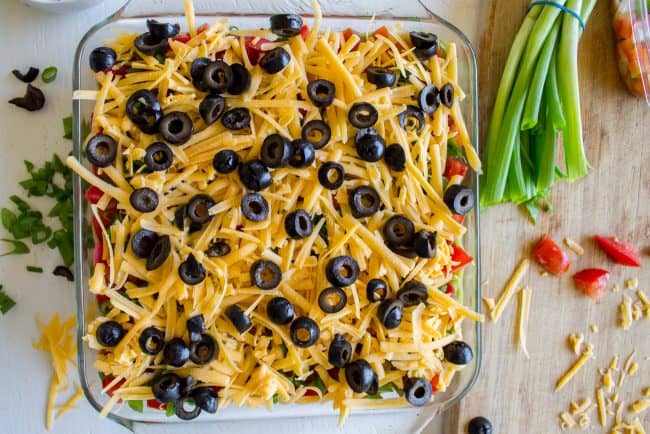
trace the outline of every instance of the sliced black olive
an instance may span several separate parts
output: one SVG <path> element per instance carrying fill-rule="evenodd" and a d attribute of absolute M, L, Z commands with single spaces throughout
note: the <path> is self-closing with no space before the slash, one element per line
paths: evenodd
<path fill-rule="evenodd" d="M 443 199 L 445 203 L 454 214 L 464 215 L 470 212 L 475 203 L 475 199 L 473 191 L 471 189 L 458 184 L 455 184 L 448 187 L 444 194 Z"/>
<path fill-rule="evenodd" d="M 323 79 L 319 79 L 313 81 L 308 84 L 307 89 L 308 96 L 310 99 L 317 107 L 322 108 L 330 105 L 334 100 L 336 92 L 336 88 L 333 82 Z"/>
<path fill-rule="evenodd" d="M 415 48 L 428 48 L 435 45 L 437 48 L 438 42 L 438 36 L 432 33 L 426 32 L 412 31 L 414 32 L 410 32 L 410 38 L 411 42 Z"/>
<path fill-rule="evenodd" d="M 282 271 L 278 265 L 268 260 L 258 260 L 252 264 L 250 271 L 250 277 L 253 284 L 261 289 L 268 290 L 276 288 L 280 283 L 282 279 Z"/>
<path fill-rule="evenodd" d="M 137 211 L 144 213 L 153 212 L 157 208 L 159 201 L 157 193 L 153 190 L 147 187 L 136 189 L 131 193 L 130 198 L 130 203 L 133 208 Z"/>
<path fill-rule="evenodd" d="M 267 315 L 272 322 L 279 325 L 285 325 L 291 322 L 295 315 L 295 311 L 293 306 L 289 300 L 285 298 L 281 297 L 273 297 L 267 305 Z"/>
<path fill-rule="evenodd" d="M 210 125 L 217 121 L 221 118 L 225 111 L 226 105 L 226 100 L 222 97 L 218 95 L 207 95 L 201 102 L 199 105 L 199 112 L 202 118 L 207 125 Z"/>
<path fill-rule="evenodd" d="M 155 94 L 148 90 L 139 90 L 132 94 L 127 101 L 126 108 L 126 113 L 130 120 L 143 132 L 147 134 L 152 134 L 157 133 L 160 120 L 163 114 L 160 104 Z"/>
<path fill-rule="evenodd" d="M 289 139 L 279 134 L 271 134 L 264 139 L 260 151 L 260 159 L 265 166 L 272 168 L 280 168 L 288 165 L 293 154 L 293 147 Z"/>
<path fill-rule="evenodd" d="M 216 390 L 212 387 L 200 387 L 193 390 L 190 395 L 193 399 L 195 403 L 200 409 L 209 413 L 216 413 L 218 406 L 218 396 Z"/>
<path fill-rule="evenodd" d="M 385 150 L 385 140 L 377 134 L 367 133 L 365 134 L 357 134 L 355 141 L 355 147 L 358 155 L 362 160 L 370 162 L 377 162 L 384 156 Z"/>
<path fill-rule="evenodd" d="M 420 377 L 413 378 L 409 377 L 404 381 L 404 394 L 407 401 L 413 406 L 418 407 L 426 405 L 430 401 L 432 394 L 432 386 L 430 381 Z"/>
<path fill-rule="evenodd" d="M 146 265 L 146 269 L 150 271 L 154 270 L 160 267 L 165 261 L 168 257 L 171 251 L 171 245 L 169 236 L 165 235 L 160 237 L 154 246 L 147 258 Z"/>
<path fill-rule="evenodd" d="M 406 155 L 404 149 L 399 143 L 395 143 L 388 146 L 385 151 L 384 156 L 384 160 L 389 168 L 395 171 L 400 172 L 405 170 L 406 159 Z"/>
<path fill-rule="evenodd" d="M 405 110 L 398 115 L 398 120 L 402 128 L 407 132 L 414 131 L 419 134 L 422 130 L 424 126 L 424 116 L 421 110 L 415 106 L 409 105 Z"/>
<path fill-rule="evenodd" d="M 249 127 L 251 119 L 249 110 L 246 108 L 235 108 L 225 112 L 222 116 L 221 121 L 224 127 L 230 130 L 241 130 L 245 128 Z"/>
<path fill-rule="evenodd" d="M 147 167 L 152 171 L 162 171 L 168 169 L 172 165 L 174 156 L 170 147 L 162 142 L 155 142 L 148 146 L 145 153 L 144 162 Z"/>
<path fill-rule="evenodd" d="M 412 245 L 406 245 L 400 246 L 389 243 L 385 243 L 390 250 L 399 255 L 404 257 L 412 259 L 418 257 L 414 250 Z"/>
<path fill-rule="evenodd" d="M 424 258 L 432 258 L 436 256 L 437 250 L 437 232 L 431 232 L 423 230 L 416 233 L 413 239 L 413 246 L 416 253 L 419 257 Z"/>
<path fill-rule="evenodd" d="M 335 367 L 342 368 L 350 362 L 353 353 L 351 344 L 346 340 L 344 336 L 340 334 L 336 334 L 334 338 L 330 344 L 328 352 L 328 362 Z"/>
<path fill-rule="evenodd" d="M 12 74 L 19 80 L 25 83 L 30 83 L 34 81 L 38 76 L 40 72 L 38 68 L 34 67 L 29 67 L 28 72 L 24 74 L 20 72 L 20 71 L 16 69 L 12 70 Z"/>
<path fill-rule="evenodd" d="M 165 39 L 173 37 L 177 35 L 180 31 L 180 24 L 164 23 L 160 22 L 154 19 L 147 19 L 146 24 L 150 34 L 155 37 L 161 39 Z"/>
<path fill-rule="evenodd" d="M 397 294 L 397 298 L 407 307 L 413 306 L 417 305 L 421 303 L 426 303 L 428 296 L 428 292 L 426 286 L 422 283 L 416 280 L 410 280 L 404 284 Z"/>
<path fill-rule="evenodd" d="M 190 138 L 194 130 L 194 126 L 192 121 L 186 113 L 178 111 L 174 111 L 167 114 L 162 118 L 159 124 L 159 132 L 166 141 L 173 145 L 179 145 L 187 142 Z"/>
<path fill-rule="evenodd" d="M 205 253 L 209 257 L 219 257 L 227 255 L 231 252 L 230 246 L 224 241 L 217 241 L 208 248 Z"/>
<path fill-rule="evenodd" d="M 86 157 L 91 164 L 100 167 L 107 167 L 115 161 L 117 154 L 117 146 L 113 138 L 104 134 L 98 134 L 91 138 L 86 145 Z"/>
<path fill-rule="evenodd" d="M 188 375 L 187 377 L 183 378 L 182 377 L 180 381 L 181 383 L 181 397 L 188 397 L 194 385 L 194 380 L 192 376 Z"/>
<path fill-rule="evenodd" d="M 73 282 L 74 280 L 74 276 L 70 269 L 68 267 L 61 265 L 57 266 L 56 266 L 52 273 L 54 276 L 65 277 L 69 282 Z"/>
<path fill-rule="evenodd" d="M 418 97 L 419 106 L 424 113 L 431 114 L 435 112 L 438 108 L 440 104 L 440 97 L 438 89 L 434 85 L 430 84 L 422 89 L 419 94 Z"/>
<path fill-rule="evenodd" d="M 326 266 L 326 278 L 331 284 L 337 287 L 345 287 L 354 284 L 358 278 L 360 272 L 358 263 L 350 256 L 339 256 L 331 259 Z"/>
<path fill-rule="evenodd" d="M 366 290 L 366 294 L 368 301 L 372 303 L 374 302 L 383 301 L 388 295 L 388 287 L 385 281 L 381 279 L 376 278 L 370 280 L 367 285 Z"/>
<path fill-rule="evenodd" d="M 336 287 L 330 287 L 325 289 L 321 292 L 319 296 L 318 301 L 319 306 L 323 312 L 328 313 L 334 313 L 338 312 L 344 308 L 347 303 L 347 296 L 345 292 L 340 288 Z"/>
<path fill-rule="evenodd" d="M 398 299 L 385 299 L 380 305 L 377 312 L 377 317 L 386 329 L 395 329 L 401 324 L 403 317 L 403 312 L 404 304 Z"/>
<path fill-rule="evenodd" d="M 313 224 L 310 215 L 304 210 L 300 209 L 287 215 L 284 221 L 285 230 L 290 237 L 294 239 L 302 239 L 310 236 L 313 230 Z"/>
<path fill-rule="evenodd" d="M 234 95 L 239 95 L 245 92 L 250 88 L 251 80 L 251 76 L 249 72 L 244 65 L 237 63 L 230 65 L 232 72 L 233 76 L 232 81 L 230 85 L 227 90 L 229 94 Z"/>
<path fill-rule="evenodd" d="M 241 206 L 241 210 L 245 218 L 253 222 L 260 222 L 266 219 L 269 213 L 269 207 L 268 203 L 264 197 L 258 193 L 249 193 L 242 198 Z"/>
<path fill-rule="evenodd" d="M 437 46 L 430 46 L 432 47 L 424 48 L 417 48 L 414 50 L 414 54 L 421 60 L 426 60 L 433 56 L 437 54 L 438 48 Z"/>
<path fill-rule="evenodd" d="M 203 76 L 206 68 L 211 62 L 210 58 L 204 57 L 200 57 L 195 59 L 192 63 L 190 67 L 190 74 L 192 78 L 192 83 L 198 90 L 206 92 L 208 89 L 203 81 Z"/>
<path fill-rule="evenodd" d="M 164 55 L 168 49 L 169 43 L 167 39 L 161 39 L 153 35 L 149 32 L 144 32 L 146 33 L 141 34 L 134 40 L 134 44 L 137 49 L 143 53 L 147 55 L 153 56 L 160 55 Z"/>
<path fill-rule="evenodd" d="M 272 181 L 271 175 L 265 165 L 259 160 L 253 160 L 249 162 L 239 164 L 238 170 L 240 179 L 243 185 L 249 189 L 255 191 L 259 191 L 264 189 L 271 185 Z"/>
<path fill-rule="evenodd" d="M 43 92 L 39 89 L 35 87 L 28 83 L 24 96 L 20 97 L 13 98 L 8 102 L 10 103 L 24 109 L 28 111 L 35 111 L 39 110 L 44 106 L 45 102 L 45 98 Z"/>
<path fill-rule="evenodd" d="M 301 139 L 297 139 L 292 142 L 293 154 L 290 160 L 289 164 L 296 168 L 303 168 L 308 167 L 314 162 L 315 158 L 315 153 L 314 146 L 309 142 L 305 140 Z"/>
<path fill-rule="evenodd" d="M 89 59 L 89 63 L 90 67 L 94 72 L 98 72 L 103 71 L 110 68 L 115 64 L 117 60 L 117 56 L 116 52 L 112 49 L 108 47 L 97 47 L 90 52 Z"/>
<path fill-rule="evenodd" d="M 225 310 L 225 314 L 235 327 L 240 334 L 242 334 L 252 326 L 251 320 L 239 306 L 235 305 L 231 305 Z"/>
<path fill-rule="evenodd" d="M 259 61 L 260 67 L 270 74 L 274 74 L 280 72 L 290 63 L 291 59 L 290 55 L 283 47 L 277 47 L 272 49 L 265 53 L 263 57 Z"/>
<path fill-rule="evenodd" d="M 345 377 L 348 384 L 353 391 L 357 393 L 366 393 L 371 388 L 374 376 L 376 375 L 367 361 L 360 359 L 349 363 L 345 367 Z"/>
<path fill-rule="evenodd" d="M 190 254 L 185 261 L 180 264 L 178 271 L 179 276 L 183 282 L 189 285 L 195 285 L 200 283 L 204 280 L 206 276 L 206 272 L 204 266 L 200 263 L 194 258 L 193 254 Z"/>
<path fill-rule="evenodd" d="M 167 373 L 153 381 L 152 388 L 152 392 L 154 396 L 159 402 L 164 403 L 175 401 L 181 397 L 181 379 L 175 374 L 171 373 Z"/>
<path fill-rule="evenodd" d="M 303 127 L 301 133 L 302 139 L 307 141 L 313 145 L 314 149 L 320 149 L 329 143 L 331 136 L 331 128 L 322 120 L 315 119 L 306 123 Z"/>
<path fill-rule="evenodd" d="M 397 77 L 396 73 L 387 69 L 382 67 L 371 66 L 366 69 L 366 75 L 369 82 L 375 85 L 379 88 L 391 87 L 395 84 Z"/>
<path fill-rule="evenodd" d="M 484 417 L 480 416 L 474 418 L 469 422 L 468 427 L 468 434 L 493 434 L 493 427 L 490 421 Z"/>
<path fill-rule="evenodd" d="M 440 90 L 440 102 L 448 108 L 452 108 L 454 100 L 454 88 L 452 84 L 446 83 Z"/>
<path fill-rule="evenodd" d="M 215 205 L 215 203 L 210 196 L 204 194 L 200 194 L 193 197 L 189 202 L 187 206 L 186 211 L 187 215 L 192 222 L 199 224 L 203 224 L 209 221 L 212 217 L 209 213 L 210 208 Z"/>
<path fill-rule="evenodd" d="M 397 214 L 388 219 L 384 225 L 382 231 L 385 241 L 389 244 L 395 246 L 405 246 L 411 244 L 415 231 L 414 224 L 409 218 L 401 214 Z"/>
<path fill-rule="evenodd" d="M 298 347 L 305 348 L 312 346 L 316 343 L 320 335 L 320 330 L 316 322 L 310 318 L 306 317 L 299 317 L 292 322 L 290 328 L 290 335 L 293 343 Z"/>
<path fill-rule="evenodd" d="M 372 104 L 365 102 L 359 102 L 353 104 L 350 108 L 348 114 L 348 120 L 355 128 L 368 128 L 373 126 L 378 121 L 378 111 Z"/>
<path fill-rule="evenodd" d="M 445 359 L 449 362 L 456 365 L 465 365 L 471 362 L 473 358 L 473 352 L 470 346 L 466 343 L 462 341 L 455 341 L 450 343 L 443 347 L 443 351 Z"/>
<path fill-rule="evenodd" d="M 270 16 L 270 27 L 272 32 L 282 37 L 292 37 L 300 34 L 303 23 L 302 19 L 299 15 L 293 14 L 278 14 Z"/>
<path fill-rule="evenodd" d="M 165 346 L 163 352 L 163 363 L 176 367 L 180 367 L 184 365 L 189 359 L 190 355 L 190 350 L 184 341 L 180 338 L 172 338 Z"/>
<path fill-rule="evenodd" d="M 152 326 L 143 330 L 139 338 L 138 342 L 141 349 L 143 353 L 150 355 L 155 355 L 162 351 L 165 345 L 164 338 L 164 332 Z"/>
<path fill-rule="evenodd" d="M 186 323 L 186 327 L 189 335 L 189 339 L 191 343 L 199 341 L 201 339 L 201 335 L 205 332 L 206 328 L 204 318 L 202 314 L 198 314 L 187 319 Z"/>
<path fill-rule="evenodd" d="M 345 172 L 343 167 L 341 164 L 334 162 L 324 162 L 320 167 L 318 171 L 318 178 L 321 185 L 325 188 L 331 190 L 335 190 L 339 188 L 343 184 Z"/>
<path fill-rule="evenodd" d="M 155 232 L 145 229 L 140 229 L 135 233 L 131 239 L 131 246 L 134 253 L 137 257 L 142 258 L 147 258 L 151 252 L 159 237 Z"/>
<path fill-rule="evenodd" d="M 180 419 L 188 421 L 196 418 L 201 414 L 201 409 L 195 402 L 192 397 L 186 396 L 187 397 L 182 397 L 176 400 L 174 404 L 174 411 L 177 417 Z"/>
<path fill-rule="evenodd" d="M 97 328 L 95 333 L 97 340 L 102 346 L 109 347 L 114 347 L 119 344 L 119 343 L 125 335 L 125 331 L 121 325 L 117 322 L 112 320 L 101 323 Z"/>
<path fill-rule="evenodd" d="M 213 166 L 215 170 L 219 173 L 223 174 L 227 174 L 232 172 L 236 169 L 239 164 L 239 158 L 236 152 L 232 150 L 226 149 L 227 150 L 222 150 L 216 153 L 213 159 Z"/>
<path fill-rule="evenodd" d="M 217 60 L 210 63 L 205 69 L 203 73 L 202 83 L 210 92 L 218 94 L 226 92 L 233 81 L 233 73 L 231 67 L 226 63 L 221 60 Z"/>
<path fill-rule="evenodd" d="M 379 392 L 379 382 L 377 374 L 373 372 L 373 379 L 372 377 L 371 385 L 367 391 L 366 394 L 370 396 L 374 396 L 378 394 Z"/>
<path fill-rule="evenodd" d="M 211 335 L 203 333 L 197 342 L 193 343 L 190 348 L 190 360 L 198 365 L 204 365 L 209 363 L 217 357 L 218 353 L 218 347 L 214 338 Z"/>
<path fill-rule="evenodd" d="M 378 194 L 374 188 L 367 186 L 362 186 L 353 190 L 349 195 L 349 204 L 352 211 L 352 215 L 356 218 L 369 217 L 376 213 L 379 209 L 380 203 L 380 199 Z"/>

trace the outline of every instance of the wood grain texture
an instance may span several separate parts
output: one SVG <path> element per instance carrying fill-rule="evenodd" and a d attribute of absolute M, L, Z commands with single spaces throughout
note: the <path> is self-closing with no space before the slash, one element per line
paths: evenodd
<path fill-rule="evenodd" d="M 569 251 L 572 262 L 571 272 L 560 278 L 540 275 L 538 266 L 534 266 L 523 283 L 533 289 L 528 345 L 531 357 L 527 359 L 514 343 L 518 299 L 513 299 L 498 323 L 488 323 L 484 329 L 484 357 L 478 382 L 465 400 L 447 416 L 451 423 L 446 433 L 465 433 L 468 420 L 481 414 L 492 420 L 495 434 L 544 434 L 561 432 L 557 414 L 567 409 L 570 401 L 577 398 L 589 397 L 595 402 L 595 387 L 600 379 L 596 369 L 606 366 L 614 353 L 625 357 L 636 347 L 640 368 L 635 377 L 625 383 L 619 395 L 628 402 L 640 398 L 642 388 L 650 385 L 650 319 L 636 321 L 628 332 L 617 326 L 617 308 L 624 292 L 636 299 L 632 291 L 611 292 L 598 304 L 578 293 L 571 282 L 571 274 L 581 269 L 594 266 L 605 267 L 611 271 L 610 284 L 617 283 L 622 287 L 626 278 L 639 278 L 641 288 L 650 291 L 650 123 L 650 110 L 645 103 L 630 96 L 619 79 L 614 56 L 615 51 L 608 1 L 601 0 L 597 5 L 581 41 L 579 61 L 584 137 L 588 157 L 593 169 L 586 179 L 570 185 L 563 182 L 555 186 L 551 198 L 555 211 L 542 217 L 536 226 L 532 226 L 518 209 L 512 206 L 499 206 L 482 213 L 482 245 L 484 296 L 497 297 L 520 258 L 530 254 L 533 245 L 543 233 L 549 233 L 559 243 L 566 235 L 585 246 L 585 255 L 578 257 Z M 477 48 L 479 56 L 481 131 L 483 139 L 500 78 L 512 40 L 522 21 L 528 1 L 522 0 L 481 0 L 480 42 Z M 591 238 L 595 233 L 612 234 L 633 242 L 643 250 L 643 269 L 617 267 L 598 250 Z M 587 341 L 595 345 L 595 356 L 560 393 L 553 393 L 555 381 L 577 358 L 566 346 L 566 337 L 572 332 L 583 332 Z M 591 416 L 591 433 L 610 432 L 600 427 L 595 411 Z M 601 330 L 596 335 L 589 331 L 589 324 L 597 324 Z M 646 412 L 643 421 L 647 431 L 650 427 L 650 412 Z"/>

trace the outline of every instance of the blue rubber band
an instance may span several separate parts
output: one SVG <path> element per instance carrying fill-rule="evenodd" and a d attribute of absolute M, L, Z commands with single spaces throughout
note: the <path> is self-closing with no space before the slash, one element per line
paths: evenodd
<path fill-rule="evenodd" d="M 561 4 L 554 1 L 548 0 L 536 0 L 531 3 L 528 8 L 527 13 L 535 6 L 540 5 L 546 5 L 553 6 L 571 15 L 578 20 L 582 31 L 584 31 L 585 27 L 585 23 L 579 13 Z"/>

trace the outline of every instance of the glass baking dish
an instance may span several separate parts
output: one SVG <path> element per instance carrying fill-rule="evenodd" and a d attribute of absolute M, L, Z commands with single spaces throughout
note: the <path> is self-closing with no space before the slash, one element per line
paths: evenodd
<path fill-rule="evenodd" d="M 361 33 L 382 25 L 400 21 L 405 29 L 435 32 L 442 41 L 456 43 L 458 48 L 458 83 L 467 92 L 462 107 L 469 134 L 474 144 L 478 147 L 478 109 L 477 68 L 474 50 L 465 35 L 453 25 L 436 15 L 420 1 L 389 0 L 370 2 L 346 0 L 321 1 L 323 29 L 341 30 L 349 27 Z M 92 273 L 93 244 L 90 209 L 84 198 L 81 178 L 74 176 L 75 265 L 78 330 L 78 367 L 81 385 L 90 404 L 100 412 L 109 397 L 102 394 L 98 372 L 94 367 L 95 351 L 89 349 L 82 340 L 88 321 L 97 315 L 98 308 L 94 295 L 87 291 L 88 278 Z M 96 84 L 88 65 L 88 57 L 91 50 L 116 35 L 118 31 L 144 32 L 146 18 L 154 17 L 163 21 L 178 22 L 185 28 L 182 1 L 132 0 L 113 15 L 92 28 L 79 43 L 74 61 L 73 90 L 95 89 Z M 258 28 L 268 26 L 268 17 L 275 13 L 300 13 L 310 23 L 313 11 L 309 0 L 244 1 L 230 0 L 195 0 L 196 23 L 210 22 L 219 17 L 227 17 L 232 24 L 241 28 Z M 475 356 L 471 364 L 460 372 L 445 392 L 438 393 L 433 402 L 426 407 L 417 409 L 406 407 L 398 409 L 353 411 L 352 415 L 382 412 L 410 412 L 424 425 L 434 416 L 456 403 L 469 392 L 478 375 L 482 352 L 480 324 L 464 321 L 463 328 L 464 339 L 474 348 Z M 294 405 L 275 405 L 273 410 L 229 407 L 212 415 L 206 414 L 196 420 L 200 422 L 331 416 L 334 429 L 336 412 L 329 402 L 324 404 Z M 469 229 L 464 239 L 465 248 L 476 260 L 474 266 L 468 268 L 464 275 L 463 303 L 477 311 L 481 311 L 479 239 L 479 212 L 476 206 L 465 221 Z M 184 423 L 175 418 L 167 418 L 164 412 L 146 409 L 141 414 L 124 405 L 115 407 L 107 417 L 134 431 L 140 424 L 173 423 Z M 93 107 L 93 102 L 74 100 L 73 105 L 74 122 L 73 126 L 74 154 L 81 162 L 82 127 Z M 477 174 L 467 179 L 467 184 L 478 194 Z"/>

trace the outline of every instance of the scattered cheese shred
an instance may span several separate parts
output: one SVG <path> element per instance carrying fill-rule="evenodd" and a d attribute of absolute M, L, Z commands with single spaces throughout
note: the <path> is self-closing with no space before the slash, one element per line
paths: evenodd
<path fill-rule="evenodd" d="M 57 419 L 70 410 L 74 408 L 75 405 L 78 401 L 83 395 L 83 390 L 77 384 L 75 394 L 70 397 L 63 406 L 60 407 L 56 415 Z"/>
<path fill-rule="evenodd" d="M 603 387 L 597 388 L 596 396 L 596 400 L 598 408 L 599 419 L 601 426 L 605 427 L 607 423 L 607 415 L 605 406 L 604 393 Z"/>
<path fill-rule="evenodd" d="M 629 409 L 632 413 L 637 414 L 642 412 L 649 408 L 650 408 L 650 400 L 648 399 L 643 399 L 636 401 L 630 405 Z"/>
<path fill-rule="evenodd" d="M 590 326 L 590 330 L 593 334 L 597 334 L 599 331 L 599 329 L 597 325 L 595 324 L 591 324 Z"/>
<path fill-rule="evenodd" d="M 578 371 L 586 362 L 589 359 L 593 357 L 593 345 L 588 343 L 586 346 L 586 349 L 574 364 L 557 380 L 555 388 L 556 392 L 562 389 L 573 377 Z"/>
<path fill-rule="evenodd" d="M 577 425 L 574 419 L 569 412 L 565 412 L 560 413 L 561 427 L 564 430 L 572 428 Z"/>
<path fill-rule="evenodd" d="M 518 265 L 502 291 L 494 308 L 491 312 L 491 317 L 494 322 L 497 322 L 506 306 L 516 291 L 516 289 L 528 270 L 531 262 L 525 257 Z"/>
<path fill-rule="evenodd" d="M 626 279 L 625 284 L 625 288 L 630 290 L 634 290 L 638 288 L 639 282 L 640 281 L 636 278 L 629 278 L 631 279 Z"/>
<path fill-rule="evenodd" d="M 575 415 L 580 414 L 584 412 L 591 406 L 592 402 L 590 398 L 587 397 L 582 400 L 578 402 L 574 401 L 570 403 L 570 410 L 572 415 Z"/>
<path fill-rule="evenodd" d="M 565 245 L 575 253 L 578 255 L 583 255 L 584 253 L 584 248 L 576 242 L 571 239 L 567 237 L 565 237 L 563 241 L 564 241 Z"/>
<path fill-rule="evenodd" d="M 530 358 L 527 346 L 527 342 L 526 335 L 529 317 L 531 300 L 532 298 L 532 292 L 530 288 L 526 287 L 520 291 L 519 298 L 519 311 L 517 333 L 519 344 L 527 358 Z"/>
<path fill-rule="evenodd" d="M 568 345 L 571 349 L 576 355 L 580 355 L 581 353 L 582 344 L 584 341 L 584 335 L 581 333 L 573 333 L 568 336 L 567 340 L 568 344 Z"/>
<path fill-rule="evenodd" d="M 621 302 L 619 306 L 619 323 L 621 327 L 625 330 L 629 330 L 633 321 L 632 312 L 632 299 L 626 294 L 624 294 Z"/>

